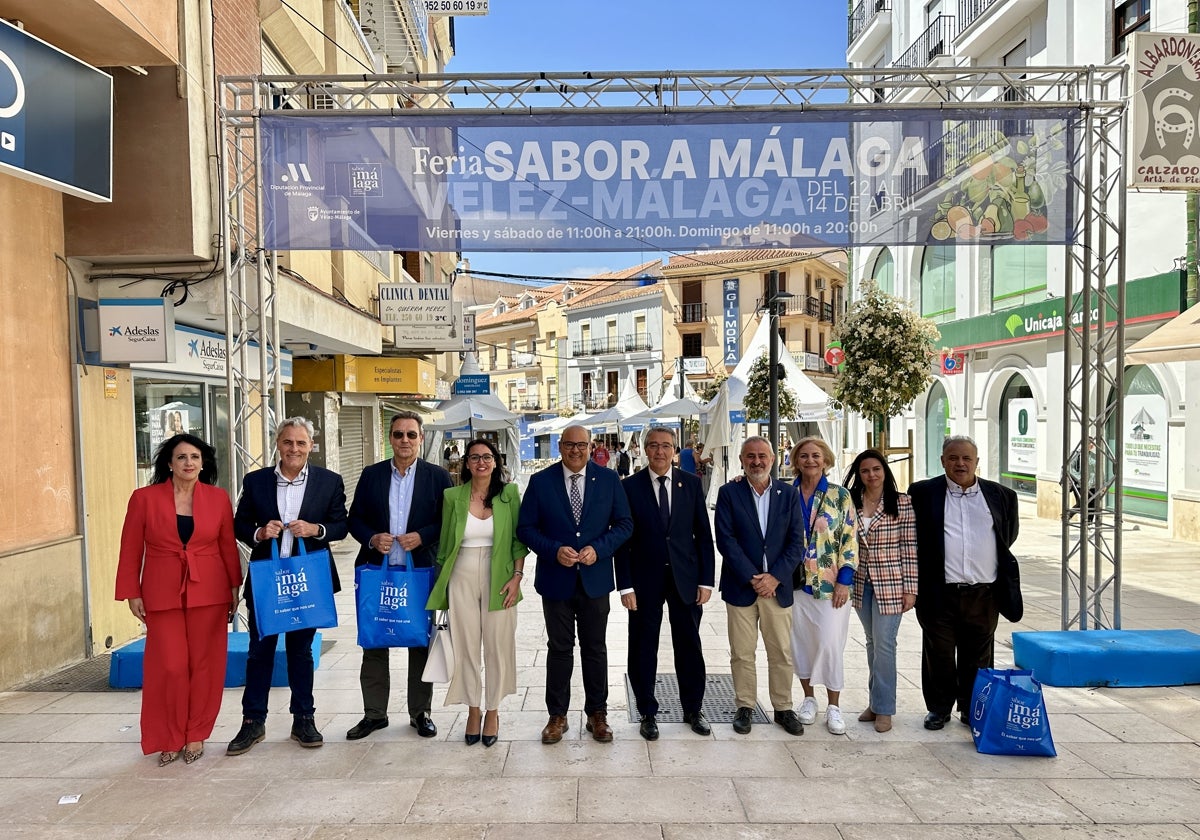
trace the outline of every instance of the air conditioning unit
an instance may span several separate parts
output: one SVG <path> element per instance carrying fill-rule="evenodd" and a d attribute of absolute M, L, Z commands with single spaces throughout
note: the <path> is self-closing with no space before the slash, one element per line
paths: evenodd
<path fill-rule="evenodd" d="M 824 291 L 826 288 L 826 283 L 825 279 L 821 278 L 815 278 L 814 282 L 814 286 L 815 290 L 820 291 Z"/>

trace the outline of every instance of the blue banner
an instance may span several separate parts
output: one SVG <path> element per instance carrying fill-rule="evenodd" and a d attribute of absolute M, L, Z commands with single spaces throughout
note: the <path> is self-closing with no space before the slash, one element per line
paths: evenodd
<path fill-rule="evenodd" d="M 1005 119 L 982 119 L 976 111 L 935 110 L 887 111 L 847 107 L 841 110 L 687 114 L 622 114 L 456 115 L 452 112 L 261 117 L 266 247 L 277 250 L 610 251 L 777 247 L 841 247 L 924 243 L 1063 243 L 1071 241 L 1075 218 L 1066 179 L 1076 132 L 1075 110 L 1004 111 Z"/>
<path fill-rule="evenodd" d="M 722 332 L 723 336 L 723 363 L 727 369 L 735 368 L 741 358 L 740 341 L 740 321 L 739 282 L 738 278 L 728 278 L 723 281 L 722 288 L 723 322 Z"/>

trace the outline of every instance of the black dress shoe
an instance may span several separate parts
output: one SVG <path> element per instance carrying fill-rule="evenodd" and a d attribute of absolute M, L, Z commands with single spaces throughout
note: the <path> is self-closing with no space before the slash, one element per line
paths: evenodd
<path fill-rule="evenodd" d="M 479 743 L 481 739 L 481 735 L 477 733 L 473 734 L 469 733 L 464 733 L 465 744 L 469 746 Z"/>
<path fill-rule="evenodd" d="M 945 723 L 950 720 L 950 714 L 945 714 L 931 711 L 924 717 L 923 725 L 925 729 L 934 731 L 943 729 Z"/>
<path fill-rule="evenodd" d="M 298 742 L 302 747 L 309 748 L 321 747 L 323 743 L 323 735 L 316 729 L 314 719 L 306 716 L 295 716 L 290 738 Z"/>
<path fill-rule="evenodd" d="M 265 725 L 261 722 L 245 719 L 239 731 L 235 737 L 229 744 L 227 748 L 227 755 L 239 755 L 247 752 L 255 745 L 265 739 Z"/>
<path fill-rule="evenodd" d="M 486 748 L 493 746 L 498 740 L 498 733 L 493 735 L 481 735 L 482 745 Z"/>
<path fill-rule="evenodd" d="M 415 718 L 410 720 L 410 726 L 417 729 L 418 735 L 423 738 L 429 738 L 437 736 L 437 729 L 430 717 L 428 713 L 420 713 Z"/>
<path fill-rule="evenodd" d="M 389 724 L 388 718 L 384 717 L 375 719 L 364 717 L 361 721 L 348 731 L 346 737 L 349 740 L 358 740 L 366 737 L 375 731 L 387 727 Z"/>
<path fill-rule="evenodd" d="M 698 735 L 707 736 L 711 735 L 711 725 L 702 711 L 692 713 L 685 713 L 683 716 L 683 723 L 690 725 L 692 731 Z"/>
<path fill-rule="evenodd" d="M 969 714 L 965 711 L 961 711 L 959 714 L 959 718 L 962 724 L 967 726 L 971 726 Z"/>
<path fill-rule="evenodd" d="M 739 707 L 736 712 L 733 723 L 733 728 L 736 733 L 741 734 L 749 734 L 752 728 L 753 716 L 753 710 L 747 707 Z"/>
<path fill-rule="evenodd" d="M 654 715 L 642 715 L 639 730 L 640 736 L 649 741 L 656 741 L 659 737 L 659 728 Z"/>
<path fill-rule="evenodd" d="M 804 734 L 804 726 L 796 712 L 791 709 L 774 712 L 774 722 L 778 724 L 782 727 L 790 734 L 794 736 L 799 736 Z"/>

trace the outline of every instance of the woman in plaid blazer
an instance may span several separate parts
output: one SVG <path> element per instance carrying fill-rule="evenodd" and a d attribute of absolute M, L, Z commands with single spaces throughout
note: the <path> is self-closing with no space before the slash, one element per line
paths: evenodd
<path fill-rule="evenodd" d="M 864 628 L 869 672 L 869 706 L 859 716 L 860 721 L 873 723 L 877 732 L 891 730 L 891 719 L 896 709 L 896 641 L 902 615 L 915 605 L 918 590 L 915 517 L 909 496 L 899 492 L 893 475 L 884 456 L 879 451 L 868 449 L 859 454 L 848 471 L 844 483 L 851 495 L 857 513 L 858 561 L 853 583 L 853 603 Z"/>

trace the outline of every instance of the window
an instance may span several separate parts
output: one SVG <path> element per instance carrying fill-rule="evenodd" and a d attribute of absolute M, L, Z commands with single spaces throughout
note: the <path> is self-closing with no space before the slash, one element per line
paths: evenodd
<path fill-rule="evenodd" d="M 1123 2 L 1115 2 L 1113 25 L 1113 55 L 1119 55 L 1125 52 L 1129 35 L 1134 32 L 1148 30 L 1150 26 L 1150 0 L 1127 0 Z"/>
<path fill-rule="evenodd" d="M 894 279 L 895 271 L 894 260 L 889 248 L 884 247 L 877 256 L 870 271 L 870 277 L 876 281 L 879 288 L 889 294 L 894 294 L 895 283 Z"/>
<path fill-rule="evenodd" d="M 1035 302 L 1044 298 L 1047 287 L 1047 245 L 1007 245 L 992 247 L 991 252 L 992 310 L 1000 310 Z"/>
<path fill-rule="evenodd" d="M 931 246 L 924 249 L 921 267 L 921 315 L 936 322 L 945 322 L 953 319 L 955 314 L 955 246 Z"/>
<path fill-rule="evenodd" d="M 698 333 L 685 333 L 681 335 L 682 343 L 682 356 L 686 358 L 693 358 L 703 356 L 702 341 L 702 336 Z"/>

